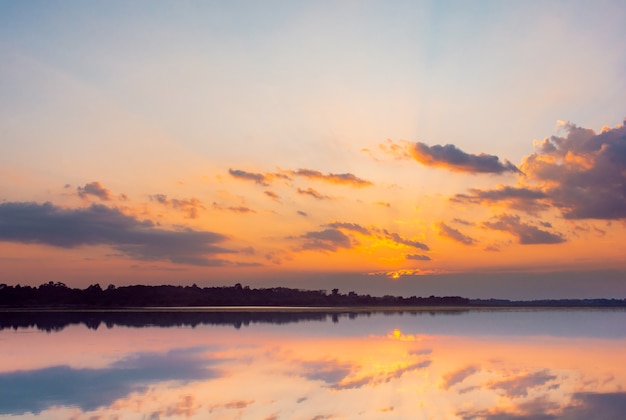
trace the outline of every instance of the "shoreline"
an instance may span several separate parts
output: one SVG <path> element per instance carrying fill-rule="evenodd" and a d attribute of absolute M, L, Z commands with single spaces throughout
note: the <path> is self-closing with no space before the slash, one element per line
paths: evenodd
<path fill-rule="evenodd" d="M 399 312 L 439 312 L 462 311 L 479 311 L 483 310 L 496 311 L 550 310 L 584 310 L 588 309 L 601 310 L 626 310 L 626 306 L 590 305 L 472 305 L 446 306 L 237 306 L 177 306 L 115 307 L 56 307 L 52 306 L 24 307 L 0 307 L 0 313 L 33 313 L 37 312 L 44 313 L 88 313 L 145 312 L 161 313 L 174 312 L 279 312 L 301 312 L 336 313 Z"/>

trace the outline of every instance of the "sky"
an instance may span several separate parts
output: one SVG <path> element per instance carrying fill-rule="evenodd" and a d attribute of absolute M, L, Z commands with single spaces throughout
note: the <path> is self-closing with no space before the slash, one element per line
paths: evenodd
<path fill-rule="evenodd" d="M 53 280 L 70 286 L 148 284 L 281 286 L 386 295 L 454 295 L 516 299 L 626 297 L 626 49 L 626 1 L 394 1 L 132 1 L 0 1 L 0 208 L 0 283 L 37 285 Z"/>

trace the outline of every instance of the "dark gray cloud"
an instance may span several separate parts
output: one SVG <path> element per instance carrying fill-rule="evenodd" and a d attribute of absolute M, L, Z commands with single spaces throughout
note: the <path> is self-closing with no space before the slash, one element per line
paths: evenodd
<path fill-rule="evenodd" d="M 140 260 L 168 260 L 175 263 L 211 266 L 228 264 L 224 260 L 215 258 L 216 255 L 234 252 L 217 245 L 227 239 L 224 235 L 212 232 L 183 229 L 172 231 L 157 228 L 151 221 L 141 221 L 124 214 L 118 209 L 96 204 L 83 208 L 67 209 L 48 203 L 41 204 L 29 202 L 8 202 L 0 204 L 0 240 L 11 242 L 43 244 L 57 247 L 70 248 L 87 245 L 108 245 L 132 258 Z"/>
<path fill-rule="evenodd" d="M 626 411 L 626 393 L 622 392 L 604 393 L 580 392 L 574 394 L 572 400 L 572 404 L 564 409 L 561 418 L 571 420 L 604 419 L 608 420 L 613 419 L 619 419 L 623 418 Z"/>
<path fill-rule="evenodd" d="M 256 183 L 265 186 L 269 186 L 269 180 L 264 174 L 258 173 L 254 173 L 236 169 L 229 169 L 229 173 L 232 177 L 244 180 L 254 181 Z"/>
<path fill-rule="evenodd" d="M 472 245 L 477 242 L 475 239 L 462 233 L 458 230 L 449 226 L 442 222 L 440 222 L 437 226 L 439 230 L 439 235 L 445 237 L 452 239 L 465 245 Z"/>
<path fill-rule="evenodd" d="M 494 221 L 483 222 L 483 226 L 490 229 L 504 231 L 517 236 L 519 244 L 556 244 L 565 242 L 565 238 L 561 234 L 548 232 L 549 231 L 542 230 L 535 226 L 522 222 L 518 215 L 503 214 L 496 217 Z"/>
<path fill-rule="evenodd" d="M 319 193 L 319 192 L 312 188 L 303 189 L 298 187 L 297 192 L 300 194 L 304 195 L 308 195 L 318 200 L 327 200 L 332 199 L 332 197 Z"/>
<path fill-rule="evenodd" d="M 408 239 L 403 237 L 397 233 L 387 231 L 386 229 L 378 230 L 385 238 L 393 241 L 394 242 L 426 251 L 430 249 L 427 245 L 421 242 L 413 240 Z"/>
<path fill-rule="evenodd" d="M 298 176 L 321 181 L 334 184 L 355 186 L 356 187 L 364 187 L 373 185 L 372 182 L 366 180 L 358 177 L 351 173 L 335 174 L 331 173 L 325 174 L 319 171 L 310 169 L 300 169 L 288 172 L 291 175 Z"/>
<path fill-rule="evenodd" d="M 564 137 L 554 136 L 544 139 L 537 147 L 537 151 L 525 158 L 521 166 L 529 181 L 540 187 L 549 198 L 552 205 L 560 210 L 566 219 L 626 219 L 626 124 L 612 129 L 606 129 L 599 133 L 569 124 L 564 127 L 567 133 Z"/>
<path fill-rule="evenodd" d="M 100 369 L 74 368 L 65 365 L 48 367 L 35 370 L 26 370 L 0 373 L 0 413 L 17 415 L 29 412 L 37 414 L 53 406 L 63 405 L 80 407 L 84 411 L 90 411 L 111 404 L 116 400 L 146 389 L 146 384 L 161 381 L 183 381 L 204 380 L 219 376 L 217 372 L 209 368 L 215 361 L 205 359 L 202 354 L 205 349 L 191 348 L 170 351 L 166 353 L 142 353 L 132 354 L 108 367 Z"/>
<path fill-rule="evenodd" d="M 317 250 L 336 251 L 340 248 L 351 248 L 352 244 L 350 238 L 338 229 L 331 228 L 320 231 L 310 231 L 300 237 L 306 240 L 305 241 L 301 248 L 308 250 Z"/>
<path fill-rule="evenodd" d="M 427 255 L 417 254 L 408 254 L 407 256 L 406 254 L 406 259 L 410 260 L 423 261 L 430 261 L 431 259 L 432 258 Z"/>
<path fill-rule="evenodd" d="M 89 196 L 94 196 L 104 201 L 108 201 L 112 199 L 112 195 L 110 191 L 103 186 L 100 182 L 96 181 L 88 183 L 83 187 L 77 187 L 77 194 L 82 198 L 86 198 Z"/>
<path fill-rule="evenodd" d="M 339 228 L 348 230 L 358 232 L 364 235 L 369 235 L 371 234 L 369 230 L 361 225 L 355 223 L 343 222 L 334 222 L 326 225 L 326 226 L 339 229 Z"/>
<path fill-rule="evenodd" d="M 424 165 L 446 168 L 453 171 L 471 173 L 490 173 L 501 174 L 507 172 L 520 173 L 519 169 L 509 161 L 502 161 L 496 156 L 482 153 L 477 155 L 467 153 L 450 144 L 444 146 L 440 145 L 429 146 L 418 141 L 410 151 L 413 158 Z"/>
<path fill-rule="evenodd" d="M 622 419 L 626 410 L 626 393 L 622 392 L 605 393 L 585 392 L 578 392 L 573 394 L 570 403 L 563 407 L 543 396 L 527 402 L 521 402 L 513 412 L 498 409 L 490 410 L 457 412 L 457 415 L 464 419 L 507 420 L 581 420 L 598 419 L 607 420 Z M 555 414 L 546 414 L 548 411 Z"/>
<path fill-rule="evenodd" d="M 510 208 L 523 211 L 530 214 L 536 214 L 549 208 L 550 204 L 548 199 L 548 195 L 542 190 L 535 188 L 519 187 L 502 186 L 491 190 L 469 189 L 470 194 L 458 194 L 452 197 L 451 201 L 464 203 L 477 204 L 482 204 L 501 203 Z"/>

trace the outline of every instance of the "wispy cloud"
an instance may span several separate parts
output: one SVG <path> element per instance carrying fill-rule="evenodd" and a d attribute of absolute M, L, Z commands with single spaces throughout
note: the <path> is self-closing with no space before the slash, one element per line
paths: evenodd
<path fill-rule="evenodd" d="M 440 236 L 448 238 L 461 243 L 465 245 L 472 245 L 476 243 L 475 239 L 469 236 L 464 234 L 457 229 L 449 226 L 442 222 L 441 222 L 437 224 L 437 226 Z"/>
<path fill-rule="evenodd" d="M 421 250 L 428 251 L 429 249 L 428 245 L 416 240 L 406 238 L 395 232 L 391 232 L 385 229 L 378 228 L 373 226 L 368 228 L 356 223 L 342 222 L 331 222 L 325 226 L 327 226 L 348 231 L 357 232 L 363 235 L 369 236 L 380 239 L 385 239 L 396 244 L 416 248 Z"/>
<path fill-rule="evenodd" d="M 272 191 L 268 190 L 264 191 L 264 193 L 266 196 L 275 201 L 280 201 L 280 198 L 278 194 Z"/>
<path fill-rule="evenodd" d="M 199 217 L 199 211 L 205 209 L 205 208 L 201 201 L 194 197 L 189 198 L 185 199 L 168 198 L 166 194 L 155 194 L 149 196 L 150 200 L 171 208 L 181 211 L 185 214 L 187 218 L 195 219 Z"/>
<path fill-rule="evenodd" d="M 491 221 L 484 222 L 482 226 L 495 230 L 504 231 L 517 236 L 519 243 L 524 245 L 531 244 L 556 244 L 565 242 L 565 238 L 561 234 L 548 232 L 530 224 L 522 222 L 518 215 L 503 214 L 496 217 Z"/>
<path fill-rule="evenodd" d="M 419 254 L 408 254 L 407 256 L 406 254 L 406 259 L 410 260 L 421 261 L 430 261 L 431 259 L 431 257 L 427 255 Z"/>
<path fill-rule="evenodd" d="M 520 210 L 530 214 L 536 214 L 549 208 L 548 195 L 543 191 L 537 188 L 500 186 L 498 188 L 489 190 L 473 189 L 469 190 L 470 194 L 458 194 L 452 197 L 450 201 L 477 204 L 485 204 L 502 203 L 512 209 Z"/>
<path fill-rule="evenodd" d="M 501 381 L 491 384 L 490 388 L 503 390 L 507 396 L 511 398 L 528 396 L 528 390 L 545 384 L 558 378 L 557 376 L 548 372 L 546 369 L 542 371 L 536 372 L 514 378 Z"/>
<path fill-rule="evenodd" d="M 319 171 L 310 169 L 299 169 L 294 171 L 289 171 L 289 175 L 304 177 L 310 179 L 321 181 L 333 184 L 346 185 L 357 187 L 365 187 L 373 185 L 373 183 L 367 180 L 360 178 L 353 174 L 349 173 L 338 174 L 330 173 L 325 174 Z"/>
<path fill-rule="evenodd" d="M 244 214 L 247 213 L 255 213 L 257 212 L 253 209 L 249 207 L 245 206 L 226 206 L 219 204 L 215 201 L 212 206 L 215 210 L 229 211 L 231 212 Z"/>
<path fill-rule="evenodd" d="M 329 200 L 333 199 L 333 197 L 326 195 L 324 195 L 312 188 L 303 189 L 298 187 L 297 192 L 302 195 L 308 195 L 318 200 Z"/>
<path fill-rule="evenodd" d="M 478 366 L 471 365 L 456 371 L 454 371 L 444 375 L 443 378 L 442 388 L 447 390 L 451 387 L 464 381 L 465 379 L 479 371 Z"/>

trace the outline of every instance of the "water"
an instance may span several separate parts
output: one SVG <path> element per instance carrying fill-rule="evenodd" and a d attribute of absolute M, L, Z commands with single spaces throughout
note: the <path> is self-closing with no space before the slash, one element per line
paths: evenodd
<path fill-rule="evenodd" d="M 165 311 L 65 313 L 0 313 L 0 418 L 21 419 L 318 419 L 623 419 L 626 412 L 626 310 L 518 310 L 428 311 L 412 312 L 236 311 Z"/>

